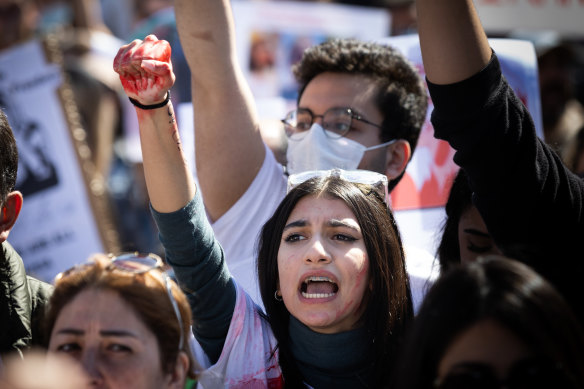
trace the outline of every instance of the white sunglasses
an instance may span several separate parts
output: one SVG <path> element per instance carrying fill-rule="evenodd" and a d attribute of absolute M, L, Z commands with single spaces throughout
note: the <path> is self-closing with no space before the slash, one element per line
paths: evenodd
<path fill-rule="evenodd" d="M 365 170 L 345 170 L 336 168 L 331 170 L 319 170 L 302 172 L 290 175 L 288 179 L 287 192 L 289 192 L 294 188 L 306 181 L 316 177 L 322 178 L 333 177 L 337 177 L 351 183 L 370 185 L 384 202 L 389 206 L 388 180 L 386 176 L 376 172 Z"/>

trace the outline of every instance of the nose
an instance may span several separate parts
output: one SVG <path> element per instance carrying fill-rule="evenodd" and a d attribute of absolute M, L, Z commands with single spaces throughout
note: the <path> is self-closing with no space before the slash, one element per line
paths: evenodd
<path fill-rule="evenodd" d="M 318 124 L 322 127 L 324 126 L 324 122 L 323 121 L 324 115 L 317 115 L 313 114 L 312 117 L 312 124 L 316 123 Z"/>
<path fill-rule="evenodd" d="M 103 378 L 100 367 L 98 350 L 91 349 L 84 350 L 80 361 L 88 377 L 90 387 L 100 387 L 103 383 Z"/>
<path fill-rule="evenodd" d="M 305 262 L 308 264 L 317 264 L 315 263 L 326 264 L 332 262 L 332 257 L 330 253 L 325 246 L 326 246 L 321 237 L 314 237 L 313 241 L 307 250 L 305 257 Z"/>

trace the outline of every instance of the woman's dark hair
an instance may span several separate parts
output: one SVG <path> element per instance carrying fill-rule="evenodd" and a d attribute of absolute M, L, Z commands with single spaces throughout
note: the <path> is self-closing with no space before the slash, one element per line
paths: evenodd
<path fill-rule="evenodd" d="M 82 292 L 91 289 L 112 291 L 118 294 L 120 298 L 133 307 L 137 315 L 151 332 L 155 335 L 160 351 L 161 365 L 163 373 L 169 373 L 173 371 L 179 351 L 179 346 L 181 335 L 181 329 L 162 276 L 159 270 L 154 269 L 146 273 L 136 274 L 129 272 L 123 272 L 109 269 L 110 258 L 102 254 L 96 254 L 91 259 L 93 263 L 86 266 L 82 266 L 59 278 L 55 282 L 55 288 L 49 302 L 44 324 L 44 341 L 48 345 L 52 331 L 62 309 Z M 171 281 L 171 288 L 172 294 L 177 303 L 182 321 L 183 339 L 189 339 L 191 324 L 191 312 L 189 304 L 185 295 L 175 283 Z M 188 342 L 186 340 L 182 350 L 186 353 L 189 359 L 188 376 L 195 379 L 194 371 L 197 367 Z"/>
<path fill-rule="evenodd" d="M 445 207 L 446 217 L 442 229 L 442 236 L 437 251 L 437 257 L 439 260 L 441 271 L 446 271 L 453 266 L 461 263 L 460 250 L 460 244 L 458 236 L 458 228 L 461 216 L 466 211 L 472 206 L 472 191 L 469 185 L 467 175 L 463 169 L 460 168 L 453 181 Z"/>
<path fill-rule="evenodd" d="M 322 197 L 342 200 L 354 214 L 361 228 L 364 241 L 370 263 L 369 274 L 372 290 L 369 294 L 367 306 L 363 319 L 364 326 L 370 329 L 376 361 L 375 378 L 376 387 L 381 387 L 388 382 L 391 368 L 395 361 L 398 347 L 407 326 L 413 317 L 413 310 L 408 276 L 406 272 L 404 256 L 400 235 L 391 212 L 376 192 L 366 185 L 353 184 L 337 177 L 319 177 L 307 181 L 292 189 L 280 204 L 273 216 L 264 226 L 261 233 L 257 266 L 260 289 L 267 316 L 274 334 L 278 342 L 280 363 L 287 387 L 301 387 L 303 381 L 289 348 L 288 339 L 288 326 L 290 314 L 283 302 L 275 301 L 274 296 L 279 278 L 277 258 L 284 227 L 291 213 L 299 201 L 306 196 Z"/>
<path fill-rule="evenodd" d="M 480 257 L 477 262 L 457 266 L 441 276 L 427 294 L 405 343 L 401 360 L 397 387 L 410 389 L 429 388 L 436 377 L 439 364 L 447 349 L 457 337 L 474 325 L 484 320 L 493 320 L 510 331 L 536 354 L 561 363 L 566 372 L 575 379 L 576 387 L 584 387 L 584 333 L 568 305 L 550 283 L 525 264 L 499 256 Z"/>

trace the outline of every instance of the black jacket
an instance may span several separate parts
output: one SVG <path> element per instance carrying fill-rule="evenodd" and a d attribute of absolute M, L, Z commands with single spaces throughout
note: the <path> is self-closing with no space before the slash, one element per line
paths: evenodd
<path fill-rule="evenodd" d="M 40 327 L 44 313 L 45 306 L 48 302 L 53 289 L 51 285 L 26 275 L 22 259 L 8 242 L 3 242 L 1 246 L 0 259 L 0 354 L 4 355 L 13 352 L 21 353 L 27 348 L 34 345 L 41 345 Z"/>

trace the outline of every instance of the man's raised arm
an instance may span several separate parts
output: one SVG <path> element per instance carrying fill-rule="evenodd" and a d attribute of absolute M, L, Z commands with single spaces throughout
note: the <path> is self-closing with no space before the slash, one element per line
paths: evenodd
<path fill-rule="evenodd" d="M 418 26 L 424 66 L 428 80 L 436 84 L 449 84 L 464 80 L 477 73 L 487 65 L 491 56 L 491 50 L 475 9 L 472 0 L 416 0 L 418 19 Z"/>
<path fill-rule="evenodd" d="M 243 76 L 236 57 L 234 29 L 230 0 L 175 0 L 175 11 L 180 41 L 192 74 L 192 88 L 196 141 L 195 149 L 198 181 L 205 200 L 205 207 L 213 222 L 223 215 L 245 192 L 262 166 L 265 155 L 265 150 L 258 127 L 258 122 L 251 92 Z"/>

